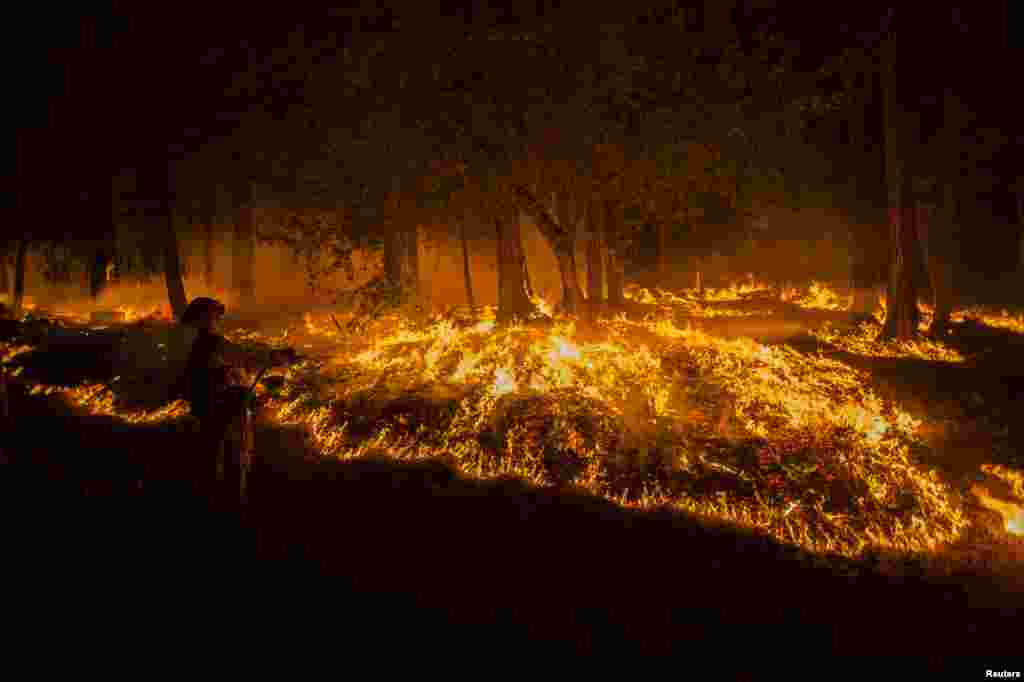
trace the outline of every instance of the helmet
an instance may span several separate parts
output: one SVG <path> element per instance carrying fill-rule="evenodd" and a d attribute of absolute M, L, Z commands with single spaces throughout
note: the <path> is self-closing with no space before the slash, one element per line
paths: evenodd
<path fill-rule="evenodd" d="M 197 323 L 201 317 L 211 312 L 223 315 L 226 311 L 225 306 L 217 300 L 206 297 L 199 297 L 191 301 L 182 316 L 180 322 L 187 325 L 193 325 Z"/>

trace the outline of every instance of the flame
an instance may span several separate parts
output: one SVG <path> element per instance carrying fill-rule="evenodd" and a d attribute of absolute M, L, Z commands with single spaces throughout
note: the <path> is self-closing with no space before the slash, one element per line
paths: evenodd
<path fill-rule="evenodd" d="M 849 310 L 850 302 L 849 297 L 840 295 L 826 284 L 815 281 L 810 284 L 807 291 L 801 294 L 795 291 L 789 300 L 804 308 L 811 309 L 834 310 Z"/>
<path fill-rule="evenodd" d="M 97 299 L 85 298 L 45 306 L 38 300 L 26 295 L 24 306 L 25 310 L 38 313 L 43 312 L 76 324 L 86 325 L 91 323 L 93 313 L 106 312 L 122 312 L 127 323 L 150 320 L 173 321 L 173 315 L 168 300 L 165 286 L 155 283 L 113 284 L 107 287 Z M 209 287 L 199 279 L 187 278 L 184 283 L 190 298 L 206 296 L 215 298 L 223 302 L 230 308 L 235 302 L 235 295 L 228 290 Z"/>
<path fill-rule="evenodd" d="M 511 370 L 507 368 L 498 368 L 494 374 L 493 393 L 498 396 L 507 394 L 517 390 L 517 384 L 513 377 Z"/>
<path fill-rule="evenodd" d="M 1011 534 L 1024 536 L 1024 506 L 999 500 L 990 495 L 984 488 L 974 485 L 972 490 L 983 506 L 997 512 L 1003 517 L 1006 531 Z M 1024 501 L 1024 473 L 996 464 L 985 464 L 980 467 L 983 473 L 996 479 L 1007 488 L 1006 495 L 1015 499 Z"/>
<path fill-rule="evenodd" d="M 539 311 L 544 315 L 548 317 L 554 317 L 555 313 L 554 306 L 545 299 L 537 295 L 531 296 L 531 301 L 537 309 Z"/>
<path fill-rule="evenodd" d="M 1005 530 L 1011 534 L 1024 536 L 1024 507 L 997 499 L 988 494 L 984 489 L 978 486 L 973 486 L 972 491 L 983 506 L 1000 514 L 1004 521 Z"/>
<path fill-rule="evenodd" d="M 496 325 L 494 306 L 483 308 L 469 325 L 445 320 L 411 326 L 396 316 L 375 320 L 370 331 L 350 335 L 325 313 L 307 312 L 291 344 L 315 344 L 327 361 L 295 370 L 285 393 L 268 401 L 276 421 L 307 426 L 323 456 L 351 458 L 379 449 L 399 458 L 453 458 L 464 471 L 483 477 L 514 473 L 539 484 L 551 484 L 553 475 L 540 464 L 554 452 L 571 452 L 575 482 L 622 504 L 667 504 L 766 530 L 782 540 L 812 549 L 854 556 L 872 546 L 927 551 L 958 538 L 968 522 L 958 497 L 929 469 L 919 467 L 911 454 L 919 450 L 922 420 L 872 391 L 869 374 L 837 360 L 747 338 L 725 339 L 673 323 L 676 312 L 701 317 L 772 314 L 774 297 L 767 285 L 750 279 L 740 284 L 698 292 L 629 287 L 628 299 L 651 307 L 646 319 L 605 318 L 583 336 L 571 320 L 557 318 L 550 329 Z M 415 434 L 403 433 L 399 421 L 376 422 L 372 437 L 349 436 L 360 405 L 404 393 L 418 396 L 425 385 L 453 401 L 449 417 L 422 421 Z M 841 348 L 865 355 L 963 360 L 942 343 L 923 340 L 913 344 L 878 344 L 870 327 L 844 331 L 825 326 L 811 332 Z M 783 298 L 804 308 L 843 310 L 849 301 L 824 283 L 782 291 Z M 687 487 L 711 470 L 743 482 L 753 493 L 703 493 Z M 82 387 L 71 394 L 79 403 L 131 419 L 157 419 L 119 410 L 97 387 Z M 492 458 L 481 444 L 480 434 L 495 427 L 497 413 L 502 411 L 508 457 Z M 730 443 L 756 442 L 760 452 L 754 463 L 736 461 Z M 827 506 L 837 481 L 848 486 L 846 507 Z M 1020 528 L 1019 508 L 1007 518 L 1007 529 Z M 907 512 L 892 511 L 906 495 L 914 499 Z M 547 315 L 555 311 L 543 298 L 533 301 Z M 998 318 L 1010 326 L 1014 319 L 1007 312 Z M 253 331 L 252 340 L 274 341 Z"/>

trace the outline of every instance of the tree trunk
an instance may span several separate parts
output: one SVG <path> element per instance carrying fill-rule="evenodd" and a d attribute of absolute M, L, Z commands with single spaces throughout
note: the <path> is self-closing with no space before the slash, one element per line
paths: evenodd
<path fill-rule="evenodd" d="M 577 266 L 574 249 L 559 249 L 555 254 L 557 259 L 562 287 L 562 294 L 561 309 L 568 314 L 576 314 L 579 310 L 582 293 L 579 287 L 577 277 Z"/>
<path fill-rule="evenodd" d="M 27 255 L 29 243 L 27 239 L 21 239 L 18 243 L 15 259 L 15 270 L 14 275 L 12 308 L 16 318 L 21 317 L 23 311 L 24 299 Z"/>
<path fill-rule="evenodd" d="M 587 256 L 588 274 L 587 278 L 588 292 L 588 298 L 593 305 L 601 305 L 604 301 L 605 272 L 603 251 L 604 243 L 604 212 L 596 205 L 590 209 L 590 236 L 587 246 Z"/>
<path fill-rule="evenodd" d="M 884 339 L 910 340 L 916 335 L 920 314 L 917 305 L 918 294 L 914 274 L 914 263 L 913 256 L 918 247 L 913 210 L 905 208 L 903 210 L 891 209 L 889 218 L 891 247 L 891 260 L 889 266 L 889 282 L 887 288 L 887 298 L 886 319 L 881 336 Z"/>
<path fill-rule="evenodd" d="M 561 307 L 567 314 L 574 314 L 580 312 L 583 295 L 578 281 L 575 247 L 575 231 L 570 213 L 570 197 L 566 194 L 558 194 L 555 199 L 555 215 L 558 225 L 566 236 L 555 244 L 555 253 L 559 269 L 562 288 L 562 296 Z"/>
<path fill-rule="evenodd" d="M 181 271 L 181 262 L 173 206 L 169 200 L 164 218 L 163 259 L 165 282 L 172 314 L 175 320 L 180 320 L 187 306 L 188 302 Z M 166 351 L 166 376 L 168 388 L 179 385 L 186 366 L 188 354 L 195 331 L 181 324 L 174 324 L 169 327 Z"/>
<path fill-rule="evenodd" d="M 929 280 L 933 295 L 934 314 L 929 334 L 941 336 L 947 332 L 953 305 L 953 257 L 957 251 L 953 244 L 953 234 L 957 221 L 957 208 L 954 182 L 959 177 L 961 166 L 959 152 L 963 122 L 963 108 L 951 89 L 945 88 L 943 95 L 943 116 L 944 178 L 941 184 L 942 194 L 938 201 L 941 208 L 937 211 L 918 210 L 918 235 L 921 240 L 922 251 L 928 270 Z"/>
<path fill-rule="evenodd" d="M 657 242 L 657 254 L 656 259 L 657 275 L 660 286 L 667 286 L 668 270 L 667 261 L 668 239 L 667 232 L 668 228 L 665 220 L 658 220 L 656 224 Z"/>
<path fill-rule="evenodd" d="M 624 290 L 624 268 L 617 248 L 609 245 L 608 254 L 608 303 L 613 306 L 618 306 L 625 303 Z"/>
<path fill-rule="evenodd" d="M 411 299 L 417 296 L 420 288 L 419 283 L 418 225 L 409 225 L 402 212 L 402 206 L 399 198 L 395 197 L 390 200 L 391 222 L 384 236 L 384 273 L 389 282 L 401 288 L 403 295 Z"/>
<path fill-rule="evenodd" d="M 922 253 L 926 264 L 933 297 L 934 314 L 929 333 L 943 336 L 948 328 L 950 316 L 952 312 L 952 268 L 946 260 L 940 256 L 933 220 L 935 214 L 931 206 L 918 206 L 915 213 L 917 232 L 920 240 Z"/>
<path fill-rule="evenodd" d="M 532 301 L 535 296 L 535 292 L 533 288 L 529 270 L 527 254 L 525 248 L 520 251 L 522 252 L 520 256 L 524 285 L 527 295 Z"/>
<path fill-rule="evenodd" d="M 885 135 L 885 162 L 890 248 L 889 281 L 887 295 L 886 320 L 881 334 L 882 338 L 910 339 L 916 335 L 919 316 L 916 287 L 914 279 L 913 254 L 917 249 L 913 211 L 907 208 L 907 181 L 904 155 L 910 150 L 904 139 L 908 132 L 903 113 L 897 108 L 896 47 L 895 29 L 893 30 L 885 47 L 883 93 L 883 111 Z"/>
<path fill-rule="evenodd" d="M 497 216 L 495 221 L 498 237 L 498 320 L 502 322 L 525 318 L 536 311 L 525 289 L 522 268 L 522 244 L 520 223 L 516 214 L 505 217 Z"/>
<path fill-rule="evenodd" d="M 419 226 L 414 224 L 410 228 L 406 233 L 405 238 L 405 260 L 407 267 L 407 280 L 414 294 L 419 292 L 421 285 L 421 277 L 419 255 Z"/>
<path fill-rule="evenodd" d="M 394 286 L 402 285 L 403 260 L 405 253 L 403 229 L 402 203 L 397 188 L 388 196 L 387 201 L 388 224 L 384 235 L 383 254 L 384 277 Z"/>
<path fill-rule="evenodd" d="M 207 287 L 212 288 L 215 286 L 215 235 L 212 216 L 205 216 L 203 228 L 203 280 Z"/>
<path fill-rule="evenodd" d="M 162 240 L 158 240 L 155 244 L 150 241 L 144 241 L 142 245 L 142 261 L 141 265 L 142 271 L 142 278 L 147 281 L 163 272 L 163 247 L 159 242 Z M 164 220 L 161 215 L 158 220 Z"/>
<path fill-rule="evenodd" d="M 561 254 L 556 250 L 562 282 L 563 294 L 562 306 L 567 313 L 579 313 L 584 299 L 583 292 L 580 286 L 578 265 L 576 255 L 576 228 L 573 213 L 572 198 L 569 193 L 559 193 L 556 198 L 555 211 L 558 224 L 567 237 L 559 243 Z"/>
<path fill-rule="evenodd" d="M 180 319 L 188 303 L 182 276 L 178 241 L 174 221 L 173 211 L 169 208 L 165 219 L 164 242 L 164 268 L 165 282 L 172 313 L 175 319 Z"/>
<path fill-rule="evenodd" d="M 867 102 L 871 101 L 869 87 L 861 85 L 861 72 L 858 70 L 845 73 L 846 91 L 853 93 L 853 101 L 847 109 L 847 125 L 850 164 L 860 164 L 865 160 L 866 134 Z M 877 299 L 874 295 L 874 277 L 868 275 L 871 271 L 869 245 L 862 243 L 854 243 L 851 248 L 849 264 L 850 268 L 851 312 L 863 315 L 871 315 L 877 305 Z M 851 173 L 847 181 L 853 201 L 859 206 L 862 190 L 856 174 Z M 870 84 L 871 80 L 870 74 L 865 80 Z"/>
<path fill-rule="evenodd" d="M 387 280 L 393 285 L 398 286 L 401 282 L 402 275 L 401 260 L 403 251 L 401 243 L 402 241 L 401 233 L 397 227 L 391 227 L 385 235 L 384 240 L 384 274 Z"/>
<path fill-rule="evenodd" d="M 9 295 L 11 292 L 11 286 L 10 277 L 8 269 L 9 255 L 6 251 L 0 252 L 0 294 L 5 295 Z"/>
<path fill-rule="evenodd" d="M 105 246 L 100 246 L 95 252 L 90 265 L 89 275 L 90 293 L 91 298 L 95 300 L 100 296 L 106 287 L 108 271 L 107 268 L 111 260 L 109 252 Z"/>
<path fill-rule="evenodd" d="M 402 262 L 402 287 L 407 296 L 419 306 L 423 305 L 421 298 L 422 290 L 420 277 L 419 256 L 419 225 L 411 224 L 407 229 L 403 231 L 402 238 L 403 255 Z"/>
<path fill-rule="evenodd" d="M 565 312 L 572 314 L 577 311 L 577 303 L 582 296 L 577 275 L 572 231 L 555 220 L 548 211 L 525 186 L 517 185 L 513 189 L 523 211 L 535 220 L 540 233 L 552 248 L 558 263 L 563 292 L 562 307 Z"/>
<path fill-rule="evenodd" d="M 466 230 L 465 217 L 459 221 L 459 232 L 462 255 L 464 281 L 468 304 L 472 308 L 476 307 L 475 298 L 473 288 L 468 245 Z"/>
<path fill-rule="evenodd" d="M 605 218 L 603 234 L 607 248 L 607 300 L 609 305 L 616 306 L 624 304 L 624 270 L 621 258 L 622 245 L 621 240 L 616 237 L 620 234 L 619 223 L 619 207 L 616 202 L 608 201 L 605 205 Z"/>
<path fill-rule="evenodd" d="M 1024 275 L 1024 191 L 1019 191 L 1016 195 L 1016 199 L 1018 226 L 1020 228 L 1019 243 L 1018 247 L 1019 251 L 1018 256 L 1018 270 Z"/>
<path fill-rule="evenodd" d="M 255 219 L 254 210 L 249 206 L 243 206 L 238 210 L 233 233 L 232 272 L 233 288 L 244 302 L 251 302 L 255 295 Z"/>

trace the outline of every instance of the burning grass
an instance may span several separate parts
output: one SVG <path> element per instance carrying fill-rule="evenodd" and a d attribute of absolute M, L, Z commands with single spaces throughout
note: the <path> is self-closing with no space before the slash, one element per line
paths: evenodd
<path fill-rule="evenodd" d="M 851 329 L 844 329 L 833 325 L 827 324 L 811 332 L 813 336 L 842 350 L 861 356 L 895 358 L 910 357 L 926 360 L 960 363 L 965 362 L 965 357 L 957 350 L 939 341 L 922 336 L 910 341 L 891 340 L 882 342 L 877 340 L 879 327 L 866 321 Z M 927 329 L 927 323 L 922 323 L 922 331 Z"/>
<path fill-rule="evenodd" d="M 669 321 L 633 322 L 621 318 L 604 322 L 598 333 L 578 334 L 572 322 L 561 321 L 549 330 L 526 327 L 496 328 L 488 319 L 462 329 L 444 320 L 426 329 L 401 329 L 359 353 L 295 370 L 293 381 L 271 400 L 283 421 L 308 423 L 325 456 L 352 458 L 379 449 L 407 458 L 445 458 L 465 471 L 484 477 L 514 473 L 539 484 L 578 486 L 631 506 L 671 505 L 753 526 L 810 549 L 855 556 L 872 547 L 923 552 L 956 539 L 967 523 L 957 495 L 916 462 L 918 420 L 870 392 L 865 374 L 838 362 L 744 339 L 726 341 L 694 331 L 676 329 Z"/>
<path fill-rule="evenodd" d="M 810 550 L 854 557 L 877 551 L 931 552 L 957 540 L 969 524 L 963 494 L 947 486 L 922 460 L 928 447 L 920 436 L 921 421 L 873 392 L 867 373 L 835 360 L 745 338 L 727 340 L 672 324 L 671 317 L 680 308 L 706 316 L 729 314 L 727 305 L 747 300 L 755 311 L 764 288 L 750 285 L 699 297 L 692 292 L 630 291 L 632 301 L 654 305 L 658 313 L 641 322 L 620 316 L 583 329 L 567 318 L 546 325 L 496 326 L 493 309 L 477 310 L 474 317 L 437 319 L 430 325 L 407 323 L 397 316 L 383 317 L 356 335 L 349 332 L 343 316 L 307 314 L 299 331 L 306 339 L 271 338 L 250 330 L 235 339 L 248 343 L 296 343 L 318 351 L 288 372 L 288 381 L 259 387 L 276 421 L 305 425 L 324 457 L 347 459 L 383 452 L 400 459 L 441 459 L 468 474 L 486 478 L 513 474 L 539 485 L 577 487 L 633 507 L 674 507 L 756 528 Z M 812 332 L 821 339 L 859 354 L 963 361 L 939 341 L 905 345 L 875 343 L 869 324 L 844 332 L 826 325 Z M 176 419 L 186 408 L 178 402 L 154 411 L 120 412 L 102 386 L 73 388 L 71 398 L 89 409 L 138 421 Z M 790 305 L 840 310 L 844 299 L 823 285 L 788 294 Z M 1007 517 L 1007 530 L 1020 521 Z"/>

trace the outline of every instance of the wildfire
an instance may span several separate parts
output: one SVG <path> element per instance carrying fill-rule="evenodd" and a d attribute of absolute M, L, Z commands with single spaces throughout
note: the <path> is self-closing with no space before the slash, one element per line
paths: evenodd
<path fill-rule="evenodd" d="M 281 398 L 276 405 L 289 421 L 307 421 L 326 455 L 347 458 L 367 453 L 366 436 L 346 438 L 364 406 L 404 397 L 429 402 L 424 386 L 451 385 L 445 420 L 422 421 L 412 432 L 401 422 L 378 423 L 374 445 L 405 457 L 454 457 L 466 470 L 485 477 L 512 469 L 529 480 L 546 483 L 561 475 L 549 467 L 573 469 L 575 482 L 614 499 L 646 505 L 656 500 L 758 526 L 789 540 L 820 550 L 855 554 L 871 544 L 927 549 L 956 538 L 966 522 L 951 493 L 931 473 L 917 469 L 910 456 L 919 421 L 869 392 L 865 375 L 841 363 L 743 339 L 729 341 L 676 327 L 669 321 L 633 322 L 621 318 L 604 322 L 606 341 L 580 341 L 570 320 L 548 331 L 519 327 L 495 328 L 491 320 L 458 329 L 443 320 L 426 329 L 398 329 L 356 355 L 335 358 L 337 375 L 318 375 L 304 390 Z M 708 499 L 696 492 L 705 476 L 717 470 L 730 471 L 741 489 Z M 829 487 L 845 480 L 847 486 L 864 485 L 861 501 L 842 511 L 826 499 Z M 734 461 L 730 443 L 762 442 L 764 462 L 745 465 Z M 504 433 L 507 455 L 495 461 L 480 436 L 496 429 Z M 915 499 L 902 521 L 887 510 L 909 494 Z M 821 486 L 819 493 L 797 492 L 798 485 Z"/>
<path fill-rule="evenodd" d="M 990 327 L 1005 329 L 1020 334 L 1024 334 L 1024 313 L 1015 314 L 1005 309 L 996 311 L 981 307 L 973 307 L 966 310 L 957 312 L 950 316 L 954 322 L 961 322 L 971 319 L 975 319 Z"/>
<path fill-rule="evenodd" d="M 695 315 L 756 314 L 767 286 L 749 281 L 734 287 L 674 293 L 655 289 L 629 289 L 627 297 L 659 311 L 645 320 L 609 319 L 583 337 L 570 319 L 557 319 L 551 328 L 495 325 L 493 307 L 465 322 L 439 319 L 428 325 L 381 318 L 370 331 L 352 334 L 328 314 L 306 313 L 298 331 L 317 343 L 326 358 L 293 368 L 283 389 L 265 398 L 275 420 L 306 425 L 323 456 L 348 459 L 379 451 L 401 458 L 445 458 L 469 474 L 486 477 L 515 473 L 540 485 L 570 482 L 627 505 L 669 505 L 755 527 L 812 550 L 856 556 L 873 546 L 926 551 L 957 539 L 968 524 L 961 498 L 918 460 L 921 420 L 871 391 L 869 374 L 836 360 L 746 338 L 726 340 L 672 323 L 672 312 L 682 310 Z M 938 342 L 879 345 L 868 326 L 845 331 L 826 326 L 812 332 L 840 348 L 866 355 L 913 356 L 957 362 L 963 359 Z M 786 293 L 791 303 L 808 308 L 842 310 L 847 302 L 825 284 Z M 103 386 L 73 389 L 71 398 L 95 411 L 119 412 Z M 163 412 L 121 413 L 135 421 L 174 418 L 183 407 L 175 402 Z M 1022 522 L 1019 509 L 1005 516 L 1008 532 L 1019 532 Z M 275 342 L 253 331 L 247 342 Z M 544 313 L 555 312 L 541 299 L 534 299 Z"/>
<path fill-rule="evenodd" d="M 97 324 L 97 318 L 103 319 L 100 324 L 119 322 L 132 323 L 146 320 L 169 321 L 173 320 L 172 312 L 167 300 L 166 288 L 161 284 L 136 284 L 110 285 L 95 299 L 87 298 L 71 301 L 64 301 L 59 304 L 46 305 L 26 295 L 23 306 L 26 311 L 34 314 L 51 316 L 74 324 L 85 325 Z M 213 297 L 231 306 L 236 298 L 229 290 L 211 288 L 200 280 L 190 278 L 185 281 L 186 290 L 190 298 L 201 296 Z"/>
<path fill-rule="evenodd" d="M 801 294 L 796 293 L 788 300 L 804 308 L 830 310 L 848 310 L 850 302 L 848 297 L 840 295 L 825 284 L 816 281 L 811 283 L 807 291 Z"/>
<path fill-rule="evenodd" d="M 1004 521 L 1005 530 L 1009 533 L 1024 536 L 1024 506 L 1008 503 L 993 497 L 986 493 L 982 488 L 975 486 L 972 491 L 984 507 L 1000 514 Z"/>
<path fill-rule="evenodd" d="M 853 329 L 841 329 L 834 325 L 827 324 L 810 332 L 813 336 L 838 348 L 854 354 L 870 357 L 912 357 L 927 360 L 960 363 L 965 362 L 965 357 L 958 351 L 938 341 L 923 337 L 909 341 L 877 341 L 878 328 L 868 323 L 863 323 Z"/>
<path fill-rule="evenodd" d="M 550 317 L 554 317 L 555 313 L 554 306 L 544 298 L 534 295 L 531 299 L 531 301 L 537 309 L 540 312 L 544 315 Z"/>
<path fill-rule="evenodd" d="M 985 488 L 976 485 L 972 487 L 972 491 L 983 506 L 1000 514 L 1004 521 L 1006 532 L 1016 535 L 1024 536 L 1024 474 L 997 464 L 986 464 L 981 467 L 982 472 L 996 480 L 998 484 L 1006 488 L 1005 496 L 1021 501 L 1020 505 L 995 498 Z"/>
<path fill-rule="evenodd" d="M 495 395 L 499 396 L 514 392 L 517 388 L 517 383 L 514 379 L 511 370 L 507 368 L 499 368 L 495 370 L 493 386 L 493 391 Z"/>

